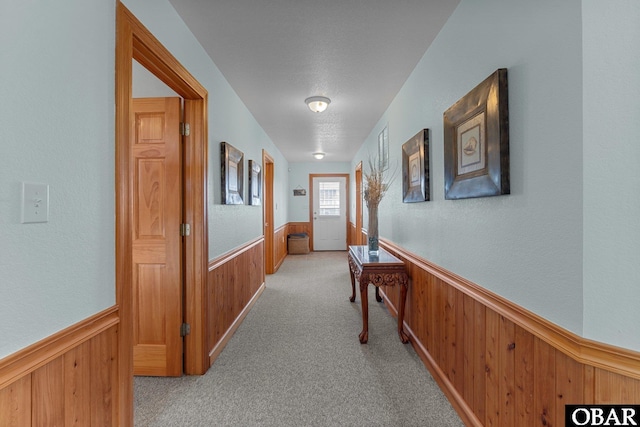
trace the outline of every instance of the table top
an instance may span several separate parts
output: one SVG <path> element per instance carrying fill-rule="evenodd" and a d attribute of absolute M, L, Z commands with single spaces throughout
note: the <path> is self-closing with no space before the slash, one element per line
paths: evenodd
<path fill-rule="evenodd" d="M 379 248 L 379 253 L 377 256 L 369 255 L 368 248 L 366 245 L 359 245 L 357 246 L 349 246 L 349 251 L 353 256 L 357 262 L 364 266 L 374 264 L 379 266 L 386 265 L 398 265 L 404 266 L 403 262 L 382 248 Z"/>

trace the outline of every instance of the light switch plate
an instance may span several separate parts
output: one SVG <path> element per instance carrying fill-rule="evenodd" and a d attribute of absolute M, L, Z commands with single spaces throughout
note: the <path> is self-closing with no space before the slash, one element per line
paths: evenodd
<path fill-rule="evenodd" d="M 47 184 L 33 183 L 29 183 L 23 182 L 22 191 L 22 223 L 37 223 L 48 222 L 49 218 L 49 187 Z"/>

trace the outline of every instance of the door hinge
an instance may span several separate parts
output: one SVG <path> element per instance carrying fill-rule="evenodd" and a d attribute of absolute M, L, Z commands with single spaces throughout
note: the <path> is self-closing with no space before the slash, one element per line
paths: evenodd
<path fill-rule="evenodd" d="M 189 123 L 183 122 L 181 122 L 180 125 L 180 132 L 182 136 L 190 136 L 190 127 Z"/>
<path fill-rule="evenodd" d="M 180 330 L 180 336 L 183 337 L 189 334 L 190 334 L 190 324 L 186 323 L 182 323 Z"/>
<path fill-rule="evenodd" d="M 190 234 L 190 224 L 184 223 L 180 225 L 180 230 L 181 236 L 189 236 Z"/>

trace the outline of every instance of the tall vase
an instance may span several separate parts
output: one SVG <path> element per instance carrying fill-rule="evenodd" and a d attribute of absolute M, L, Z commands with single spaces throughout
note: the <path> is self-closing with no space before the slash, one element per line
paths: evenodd
<path fill-rule="evenodd" d="M 378 205 L 374 206 L 369 206 L 368 213 L 368 226 L 367 230 L 368 244 L 368 249 L 369 255 L 376 256 L 379 254 L 379 241 L 378 218 Z"/>

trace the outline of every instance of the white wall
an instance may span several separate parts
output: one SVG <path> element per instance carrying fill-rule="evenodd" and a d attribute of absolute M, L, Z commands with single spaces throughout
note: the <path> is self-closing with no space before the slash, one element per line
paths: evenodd
<path fill-rule="evenodd" d="M 320 160 L 320 161 L 303 162 L 289 163 L 289 187 L 287 193 L 289 201 L 288 204 L 288 222 L 309 222 L 309 199 L 311 192 L 309 185 L 309 174 L 350 174 L 351 163 L 343 162 L 328 162 Z M 293 190 L 297 188 L 301 188 L 306 190 L 306 196 L 293 196 Z M 350 199 L 351 209 L 355 211 L 355 202 Z"/>
<path fill-rule="evenodd" d="M 226 141 L 244 153 L 245 169 L 244 183 L 246 197 L 248 181 L 247 160 L 262 161 L 262 148 L 266 149 L 275 160 L 274 183 L 274 206 L 278 204 L 278 210 L 274 211 L 276 228 L 287 222 L 287 202 L 286 191 L 288 184 L 288 163 L 253 117 L 168 1 L 164 0 L 128 0 L 123 3 L 208 91 L 209 99 L 208 109 L 209 143 L 209 171 L 208 175 L 209 197 L 208 213 L 209 219 L 209 259 L 212 259 L 262 235 L 262 207 L 245 205 L 221 205 L 220 142 Z"/>
<path fill-rule="evenodd" d="M 488 0 L 482 1 L 463 0 L 365 142 L 352 165 L 363 159 L 366 171 L 368 151 L 377 152 L 377 134 L 388 122 L 391 164 L 401 164 L 401 145 L 421 129 L 430 128 L 430 160 L 432 202 L 402 204 L 402 183 L 398 177 L 380 206 L 380 234 L 407 249 L 508 299 L 578 334 L 583 333 L 582 264 L 583 253 L 582 108 L 582 38 L 581 1 Z M 443 112 L 498 68 L 508 68 L 509 84 L 511 195 L 461 200 L 444 200 Z"/>
<path fill-rule="evenodd" d="M 633 0 L 621 0 L 613 2 L 586 0 L 582 2 L 583 17 L 584 141 L 583 151 L 584 165 L 584 333 L 586 337 L 640 350 L 640 193 L 640 141 L 637 137 L 640 133 L 640 2 Z"/>
<path fill-rule="evenodd" d="M 0 52 L 2 75 L 0 83 L 0 358 L 1 358 L 113 305 L 115 298 L 114 96 L 115 3 L 111 0 L 70 0 L 62 2 L 20 2 L 0 0 Z M 21 185 L 23 181 L 45 183 L 50 186 L 50 217 L 47 223 L 21 224 Z"/>

